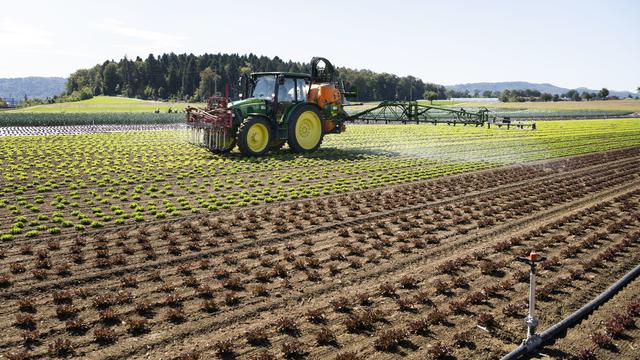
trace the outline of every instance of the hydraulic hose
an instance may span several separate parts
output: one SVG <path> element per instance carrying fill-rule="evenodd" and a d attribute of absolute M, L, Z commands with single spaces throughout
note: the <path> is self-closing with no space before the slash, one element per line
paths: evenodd
<path fill-rule="evenodd" d="M 638 265 L 615 283 L 587 304 L 564 319 L 548 328 L 543 332 L 527 341 L 523 341 L 521 345 L 503 357 L 502 360 L 513 360 L 518 359 L 522 356 L 534 351 L 544 343 L 552 339 L 558 334 L 564 331 L 578 322 L 608 300 L 613 297 L 616 293 L 630 282 L 640 275 L 640 265 Z"/>

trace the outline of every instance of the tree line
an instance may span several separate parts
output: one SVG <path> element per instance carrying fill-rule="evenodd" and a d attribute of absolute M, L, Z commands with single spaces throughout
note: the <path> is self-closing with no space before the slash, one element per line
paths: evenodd
<path fill-rule="evenodd" d="M 269 71 L 281 71 L 310 73 L 310 65 L 306 63 L 284 61 L 278 57 L 271 58 L 265 56 L 229 54 L 205 54 L 201 55 L 168 53 L 157 56 L 151 54 L 145 59 L 138 57 L 134 59 L 123 58 L 117 61 L 109 60 L 88 69 L 79 69 L 69 76 L 66 85 L 65 100 L 81 100 L 97 95 L 118 95 L 146 99 L 167 99 L 192 101 L 205 99 L 217 92 L 224 94 L 227 83 L 230 97 L 237 98 L 239 93 L 238 80 L 242 73 Z M 447 99 L 447 93 L 444 86 L 425 82 L 413 76 L 398 76 L 386 73 L 378 73 L 367 70 L 359 70 L 340 67 L 338 71 L 347 88 L 355 87 L 358 91 L 357 101 L 399 100 L 413 100 L 430 97 L 436 99 Z"/>
<path fill-rule="evenodd" d="M 597 92 L 590 92 L 584 91 L 581 93 L 576 90 L 570 90 L 565 93 L 559 94 L 553 94 L 533 89 L 519 89 L 499 91 L 494 91 L 486 90 L 482 92 L 476 91 L 472 94 L 467 90 L 463 91 L 447 90 L 447 94 L 448 98 L 468 98 L 472 97 L 479 98 L 497 98 L 502 102 L 514 102 L 537 101 L 547 102 L 550 101 L 570 101 L 619 99 L 615 96 L 609 96 L 609 89 L 603 88 Z"/>

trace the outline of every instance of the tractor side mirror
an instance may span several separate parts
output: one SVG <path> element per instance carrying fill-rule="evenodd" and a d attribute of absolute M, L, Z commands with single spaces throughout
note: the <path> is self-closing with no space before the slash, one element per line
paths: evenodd
<path fill-rule="evenodd" d="M 239 78 L 238 83 L 239 81 L 239 99 L 244 99 L 249 93 L 249 78 L 246 74 L 242 74 Z"/>
<path fill-rule="evenodd" d="M 284 76 L 279 76 L 278 79 L 278 85 L 284 85 L 285 81 L 285 80 Z"/>

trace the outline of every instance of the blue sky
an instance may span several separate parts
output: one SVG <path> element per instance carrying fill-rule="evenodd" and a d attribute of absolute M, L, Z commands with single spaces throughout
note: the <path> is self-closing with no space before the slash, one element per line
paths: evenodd
<path fill-rule="evenodd" d="M 640 1 L 627 0 L 613 1 L 423 1 L 350 1 L 346 0 L 296 1 L 133 1 L 58 1 L 4 1 L 0 9 L 0 42 L 3 54 L 0 58 L 0 77 L 41 76 L 66 76 L 78 68 L 89 67 L 108 59 L 119 59 L 125 54 L 131 58 L 166 52 L 250 53 L 280 57 L 286 60 L 307 61 L 313 56 L 326 56 L 336 65 L 404 75 L 411 74 L 430 82 L 449 84 L 486 81 L 516 81 L 545 82 L 572 88 L 581 86 L 635 91 L 640 84 Z"/>

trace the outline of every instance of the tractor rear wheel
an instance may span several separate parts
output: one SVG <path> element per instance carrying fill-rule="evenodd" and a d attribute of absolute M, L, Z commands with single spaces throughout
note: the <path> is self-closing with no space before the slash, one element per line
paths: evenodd
<path fill-rule="evenodd" d="M 304 105 L 291 114 L 288 124 L 288 143 L 291 149 L 295 152 L 302 153 L 311 152 L 317 150 L 322 142 L 323 138 L 323 132 L 322 123 L 319 111 L 313 105 Z"/>
<path fill-rule="evenodd" d="M 238 130 L 237 139 L 238 147 L 243 154 L 247 156 L 261 156 L 266 154 L 270 150 L 270 146 L 272 139 L 272 134 L 271 125 L 267 119 L 260 117 L 247 117 L 241 124 Z"/>

